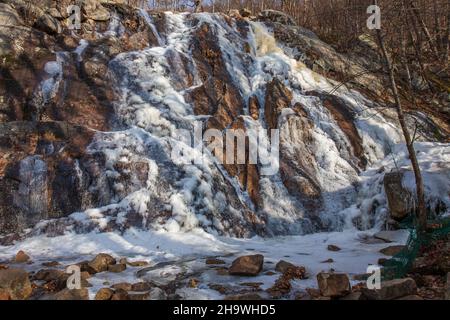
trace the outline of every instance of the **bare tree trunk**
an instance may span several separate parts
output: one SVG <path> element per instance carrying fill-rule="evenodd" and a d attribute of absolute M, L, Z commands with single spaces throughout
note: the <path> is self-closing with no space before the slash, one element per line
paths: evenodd
<path fill-rule="evenodd" d="M 378 28 L 376 32 L 378 42 L 384 61 L 385 67 L 388 73 L 392 92 L 394 96 L 398 118 L 405 140 L 407 148 L 415 176 L 418 205 L 417 213 L 416 214 L 418 225 L 418 229 L 423 232 L 426 228 L 427 220 L 424 191 L 423 180 L 412 139 L 407 127 L 406 121 L 405 120 L 401 102 L 397 88 L 393 66 L 388 55 L 381 32 Z"/>
<path fill-rule="evenodd" d="M 382 51 L 385 62 L 385 66 L 388 71 L 389 75 L 391 89 L 394 95 L 397 112 L 399 121 L 405 140 L 407 148 L 412 165 L 416 181 L 416 185 L 418 204 L 417 218 L 419 230 L 424 230 L 426 227 L 426 212 L 424 192 L 423 181 L 420 169 L 413 144 L 404 116 L 396 84 L 393 68 L 391 64 L 382 40 L 382 39 L 377 31 L 377 36 L 380 42 L 380 46 Z"/>
<path fill-rule="evenodd" d="M 450 0 L 448 0 L 447 5 L 447 25 L 443 40 L 443 60 L 444 66 L 447 66 L 449 62 L 448 60 L 449 60 L 450 43 L 449 37 L 450 39 Z"/>

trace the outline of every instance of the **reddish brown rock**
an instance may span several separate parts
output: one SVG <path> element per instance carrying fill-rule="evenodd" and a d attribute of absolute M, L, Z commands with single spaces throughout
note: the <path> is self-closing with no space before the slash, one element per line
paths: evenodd
<path fill-rule="evenodd" d="M 122 272 L 126 270 L 126 264 L 116 264 L 112 265 L 108 265 L 108 270 L 109 272 L 118 273 Z"/>
<path fill-rule="evenodd" d="M 116 260 L 111 256 L 107 254 L 101 253 L 94 258 L 94 259 L 90 261 L 88 265 L 97 273 L 105 271 L 107 271 L 109 266 L 112 265 L 116 264 Z"/>
<path fill-rule="evenodd" d="M 96 293 L 95 300 L 110 300 L 112 297 L 114 293 L 114 292 L 112 289 L 108 288 L 102 288 Z"/>
<path fill-rule="evenodd" d="M 16 255 L 14 259 L 14 262 L 19 263 L 27 263 L 30 259 L 30 258 L 24 251 L 20 250 Z"/>
<path fill-rule="evenodd" d="M 23 300 L 28 298 L 32 294 L 32 289 L 28 274 L 26 271 L 19 269 L 10 269 L 0 270 L 0 290 L 3 291 L 3 296 L 9 295 L 10 300 Z"/>
<path fill-rule="evenodd" d="M 350 293 L 351 289 L 349 278 L 347 274 L 331 273 L 326 273 L 322 272 L 317 275 L 317 279 L 319 288 L 322 296 L 329 297 L 341 297 L 346 295 Z"/>
<path fill-rule="evenodd" d="M 229 274 L 233 275 L 250 276 L 254 276 L 258 275 L 261 271 L 263 267 L 264 257 L 258 254 L 254 255 L 243 256 L 238 258 L 234 260 L 229 270 Z"/>

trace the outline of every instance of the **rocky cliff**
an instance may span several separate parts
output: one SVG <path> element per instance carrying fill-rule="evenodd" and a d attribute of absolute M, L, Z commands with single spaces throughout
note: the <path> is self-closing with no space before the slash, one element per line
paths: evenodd
<path fill-rule="evenodd" d="M 81 8 L 81 29 L 70 30 L 71 17 L 66 10 L 71 1 L 47 2 L 40 6 L 18 0 L 3 0 L 0 4 L 0 232 L 15 239 L 26 229 L 56 235 L 65 231 L 122 230 L 131 227 L 189 230 L 200 227 L 211 233 L 240 236 L 308 233 L 321 230 L 339 230 L 349 223 L 365 229 L 385 222 L 389 205 L 384 195 L 383 176 L 391 168 L 381 168 L 369 184 L 365 184 L 362 173 L 390 155 L 402 140 L 382 77 L 378 73 L 362 73 L 367 66 L 359 59 L 341 54 L 320 40 L 311 32 L 295 25 L 279 13 L 268 11 L 257 17 L 228 16 L 223 14 L 154 12 L 129 7 L 121 1 L 86 1 Z M 220 155 L 201 152 L 196 147 L 182 142 L 177 135 L 179 128 L 194 132 L 199 121 L 202 131 L 213 129 L 223 132 L 231 128 L 245 131 L 279 129 L 279 157 L 269 160 L 279 168 L 274 175 L 265 175 L 262 164 L 221 164 Z M 440 150 L 448 150 L 449 115 L 438 111 L 410 110 L 408 120 L 411 126 L 419 122 L 420 140 L 436 142 Z M 192 159 L 202 158 L 201 164 L 171 157 L 171 151 L 181 143 Z M 441 154 L 440 170 L 448 177 L 448 151 Z M 432 211 L 445 212 L 449 203 L 447 194 L 439 203 Z M 270 142 L 272 138 L 263 134 L 261 140 Z"/>

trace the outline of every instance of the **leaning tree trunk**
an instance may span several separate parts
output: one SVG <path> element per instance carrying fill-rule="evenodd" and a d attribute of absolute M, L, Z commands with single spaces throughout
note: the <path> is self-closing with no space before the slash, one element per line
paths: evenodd
<path fill-rule="evenodd" d="M 393 66 L 391 62 L 385 46 L 383 38 L 381 34 L 381 30 L 377 29 L 376 31 L 379 47 L 381 51 L 385 66 L 389 76 L 391 90 L 392 90 L 395 101 L 396 109 L 399 121 L 405 140 L 415 177 L 417 196 L 418 203 L 417 216 L 418 227 L 419 231 L 423 231 L 426 229 L 427 221 L 427 217 L 424 192 L 423 180 L 413 143 L 405 121 L 403 110 L 395 79 Z"/>

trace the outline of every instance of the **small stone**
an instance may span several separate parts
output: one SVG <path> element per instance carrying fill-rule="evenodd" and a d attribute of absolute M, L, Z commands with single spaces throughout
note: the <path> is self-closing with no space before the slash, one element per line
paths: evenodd
<path fill-rule="evenodd" d="M 23 270 L 19 269 L 15 269 L 9 268 L 10 269 L 0 270 L 0 290 L 2 290 L 5 297 L 8 293 L 10 300 L 22 300 L 26 299 L 31 295 L 32 291 L 31 283 L 27 272 Z"/>
<path fill-rule="evenodd" d="M 332 251 L 334 252 L 342 250 L 341 249 L 341 248 L 335 245 L 330 244 L 330 245 L 327 246 L 327 250 Z"/>
<path fill-rule="evenodd" d="M 276 264 L 275 269 L 275 270 L 281 273 L 285 273 L 286 272 L 288 268 L 295 268 L 295 265 L 291 263 L 284 260 L 281 260 Z"/>
<path fill-rule="evenodd" d="M 132 267 L 141 267 L 149 265 L 149 262 L 145 261 L 136 261 L 132 262 L 128 261 L 128 265 Z"/>
<path fill-rule="evenodd" d="M 140 292 L 148 291 L 151 290 L 152 286 L 150 283 L 146 282 L 138 282 L 140 283 L 136 283 L 132 284 L 131 291 Z"/>
<path fill-rule="evenodd" d="M 381 249 L 380 252 L 381 253 L 388 256 L 393 256 L 399 253 L 404 249 L 407 247 L 403 245 L 393 245 L 395 246 L 391 246 Z"/>
<path fill-rule="evenodd" d="M 88 290 L 86 289 L 67 289 L 67 288 L 58 292 L 52 296 L 48 297 L 51 300 L 89 300 Z"/>
<path fill-rule="evenodd" d="M 42 281 L 46 281 L 46 282 L 59 279 L 61 277 L 65 274 L 64 272 L 60 270 L 50 269 L 42 269 L 38 271 L 33 277 L 34 280 Z"/>
<path fill-rule="evenodd" d="M 239 300 L 243 301 L 254 300 L 262 300 L 262 297 L 256 293 L 246 293 L 248 294 L 234 295 L 228 296 L 223 299 L 226 300 Z"/>
<path fill-rule="evenodd" d="M 417 291 L 417 287 L 415 281 L 411 278 L 407 278 L 403 279 L 397 279 L 381 282 L 381 289 L 374 289 L 362 288 L 362 292 L 368 299 L 373 300 L 390 300 L 400 298 L 406 296 L 412 295 L 416 295 Z"/>
<path fill-rule="evenodd" d="M 18 251 L 14 259 L 14 262 L 17 263 L 25 263 L 29 262 L 30 258 L 24 251 L 20 250 L 21 251 Z"/>
<path fill-rule="evenodd" d="M 144 292 L 146 293 L 129 294 L 128 296 L 129 300 L 141 301 L 144 300 L 149 300 L 150 296 L 150 293 L 148 292 Z"/>
<path fill-rule="evenodd" d="M 334 261 L 334 260 L 330 258 L 328 259 L 321 262 L 322 263 L 333 263 Z"/>
<path fill-rule="evenodd" d="M 129 300 L 129 296 L 127 291 L 119 288 L 118 290 L 117 288 L 111 298 L 111 300 Z"/>
<path fill-rule="evenodd" d="M 207 258 L 205 262 L 208 265 L 216 265 L 225 264 L 225 261 L 220 259 L 212 258 Z"/>
<path fill-rule="evenodd" d="M 339 273 L 328 273 L 322 272 L 317 275 L 318 286 L 320 290 L 322 296 L 329 297 L 341 297 L 346 295 L 350 293 L 351 289 L 350 282 L 347 274 Z"/>
<path fill-rule="evenodd" d="M 268 271 L 263 274 L 270 276 L 277 274 L 276 273 L 272 271 Z"/>
<path fill-rule="evenodd" d="M 132 284 L 126 282 L 122 282 L 113 285 L 110 287 L 116 290 L 120 290 L 131 291 L 132 289 Z"/>
<path fill-rule="evenodd" d="M 199 280 L 194 278 L 192 278 L 188 281 L 188 285 L 186 285 L 190 288 L 197 288 L 198 284 L 199 284 Z"/>
<path fill-rule="evenodd" d="M 116 264 L 116 260 L 111 256 L 107 254 L 101 253 L 88 263 L 89 267 L 91 267 L 96 273 L 103 272 L 108 270 L 108 266 Z M 89 273 L 89 270 L 85 270 L 88 271 Z"/>
<path fill-rule="evenodd" d="M 125 269 L 126 271 L 126 264 L 116 264 L 114 265 L 108 265 L 108 271 L 114 273 L 119 273 L 124 271 Z"/>
<path fill-rule="evenodd" d="M 114 292 L 112 289 L 108 288 L 102 288 L 96 293 L 95 300 L 109 300 L 111 299 Z"/>
<path fill-rule="evenodd" d="M 231 266 L 229 269 L 229 274 L 233 275 L 250 276 L 254 276 L 258 275 L 261 271 L 263 266 L 264 259 L 263 255 L 258 254 L 256 255 L 251 255 L 243 256 L 238 258 L 233 261 Z"/>

